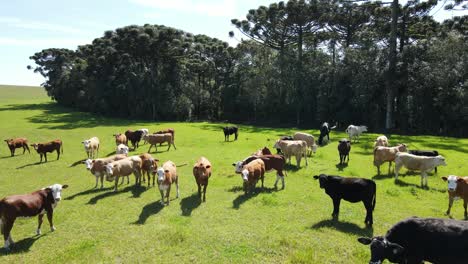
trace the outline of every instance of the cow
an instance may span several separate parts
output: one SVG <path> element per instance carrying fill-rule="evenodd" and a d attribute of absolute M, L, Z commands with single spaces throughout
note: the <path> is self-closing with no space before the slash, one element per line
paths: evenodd
<path fill-rule="evenodd" d="M 401 221 L 392 226 L 385 236 L 378 236 L 370 238 L 366 237 L 359 237 L 358 240 L 361 244 L 370 245 L 371 255 L 370 263 L 381 263 L 386 259 L 393 263 L 423 263 L 424 260 L 433 263 L 460 264 L 468 264 L 468 222 L 449 219 L 429 218 L 424 218 L 412 217 Z"/>
<path fill-rule="evenodd" d="M 259 156 L 266 155 L 270 155 L 272 154 L 270 150 L 265 146 L 264 148 L 258 150 L 251 155 L 254 156 Z"/>
<path fill-rule="evenodd" d="M 413 154 L 398 152 L 400 153 L 396 153 L 395 164 L 395 180 L 397 180 L 399 171 L 403 166 L 409 170 L 416 170 L 421 172 L 421 187 L 426 186 L 427 188 L 427 172 L 431 171 L 437 166 L 446 166 L 445 158 L 441 155 L 434 157 L 421 156 L 411 155 Z"/>
<path fill-rule="evenodd" d="M 227 126 L 223 128 L 224 135 L 225 137 L 225 141 L 229 141 L 229 135 L 234 134 L 235 134 L 235 140 L 237 140 L 238 136 L 238 127 L 234 126 Z"/>
<path fill-rule="evenodd" d="M 406 144 L 398 144 L 397 146 L 391 147 L 383 147 L 379 146 L 375 148 L 373 154 L 374 154 L 374 158 L 373 165 L 377 167 L 378 171 L 378 175 L 380 175 L 380 166 L 385 162 L 389 162 L 389 167 L 388 172 L 390 175 L 390 170 L 392 162 L 393 161 L 395 160 L 396 154 L 396 153 L 401 152 L 406 152 L 407 148 Z"/>
<path fill-rule="evenodd" d="M 105 165 L 106 171 L 106 180 L 111 182 L 115 180 L 114 191 L 115 193 L 118 188 L 118 178 L 128 176 L 133 173 L 135 176 L 135 185 L 141 185 L 141 175 L 142 161 L 139 156 L 132 156 L 121 160 L 114 161 Z M 127 179 L 127 185 L 129 182 L 128 177 Z"/>
<path fill-rule="evenodd" d="M 144 153 L 138 156 L 142 159 L 142 168 L 143 176 L 142 174 L 143 180 L 144 183 L 145 181 L 145 173 L 147 174 L 148 182 L 148 187 L 150 186 L 151 174 L 153 174 L 153 187 L 155 184 L 155 177 L 153 173 L 153 172 L 157 170 L 158 166 L 159 165 L 156 163 L 160 161 L 158 159 L 154 159 L 151 155 L 147 153 Z"/>
<path fill-rule="evenodd" d="M 172 136 L 173 140 L 175 140 L 175 129 L 171 128 L 167 128 L 167 129 L 160 130 L 156 132 L 152 133 L 155 134 L 163 134 L 170 133 Z"/>
<path fill-rule="evenodd" d="M 30 153 L 30 150 L 28 146 L 28 140 L 25 138 L 17 138 L 13 139 L 8 139 L 4 140 L 7 144 L 10 150 L 12 158 L 14 155 L 16 147 L 17 148 L 23 148 L 23 155 L 27 149 L 28 153 Z"/>
<path fill-rule="evenodd" d="M 434 157 L 439 155 L 439 152 L 436 150 L 408 150 L 408 153 L 418 156 L 427 156 Z M 437 167 L 434 168 L 434 169 L 437 174 Z"/>
<path fill-rule="evenodd" d="M 258 158 L 246 164 L 242 167 L 241 174 L 243 181 L 243 188 L 246 195 L 249 191 L 253 191 L 259 179 L 261 180 L 262 186 L 262 190 L 264 187 L 264 181 L 265 165 L 262 159 Z"/>
<path fill-rule="evenodd" d="M 128 142 L 129 140 L 132 144 L 134 150 L 136 150 L 138 148 L 140 140 L 142 139 L 143 135 L 143 131 L 139 130 L 134 131 L 130 130 L 125 131 L 125 135 L 127 139 L 126 145 L 128 146 Z"/>
<path fill-rule="evenodd" d="M 95 188 L 97 188 L 98 184 L 98 180 L 100 177 L 101 185 L 101 190 L 103 187 L 103 181 L 104 177 L 106 174 L 106 170 L 105 165 L 114 161 L 115 161 L 127 158 L 127 156 L 125 155 L 115 155 L 109 157 L 98 159 L 93 159 L 95 160 L 88 159 L 84 161 L 85 166 L 86 164 L 86 169 L 90 171 L 96 178 L 96 183 L 94 187 Z M 127 176 L 127 181 L 129 181 L 128 177 Z M 122 182 L 120 183 L 123 183 L 123 179 L 122 177 Z"/>
<path fill-rule="evenodd" d="M 238 161 L 238 162 L 232 164 L 235 168 L 235 172 L 238 173 L 242 173 L 242 170 L 243 166 L 258 158 L 262 160 L 264 163 L 266 172 L 273 170 L 276 170 L 277 174 L 277 177 L 274 186 L 275 189 L 277 189 L 277 184 L 280 179 L 282 182 L 282 189 L 286 188 L 285 187 L 285 183 L 284 179 L 285 173 L 284 168 L 286 161 L 283 155 L 263 155 L 261 156 L 252 156 L 248 157 L 242 161 Z"/>
<path fill-rule="evenodd" d="M 389 143 L 387 137 L 383 135 L 382 135 L 378 137 L 377 138 L 374 143 L 374 148 L 379 146 L 388 147 L 389 145 Z"/>
<path fill-rule="evenodd" d="M 100 144 L 99 139 L 96 137 L 95 137 L 90 138 L 90 139 L 82 141 L 82 143 L 84 146 L 85 151 L 87 154 L 88 159 L 92 159 L 97 158 L 98 153 Z"/>
<path fill-rule="evenodd" d="M 465 210 L 464 213 L 465 220 L 467 220 L 468 218 L 467 210 L 468 196 L 468 177 L 459 177 L 454 175 L 450 175 L 447 177 L 442 177 L 442 179 L 448 183 L 448 189 L 449 203 L 447 211 L 446 210 L 446 215 L 450 215 L 451 208 L 455 199 L 462 198 L 463 200 L 463 205 Z"/>
<path fill-rule="evenodd" d="M 149 130 L 145 128 L 141 128 L 143 129 L 139 129 L 137 130 L 142 132 L 142 140 L 143 138 L 143 137 L 149 134 Z M 144 139 L 143 142 L 144 140 L 143 144 L 146 144 L 147 143 Z"/>
<path fill-rule="evenodd" d="M 116 146 L 120 145 L 121 144 L 127 145 L 127 138 L 124 134 L 118 133 L 113 135 L 115 139 Z"/>
<path fill-rule="evenodd" d="M 339 141 L 338 148 L 340 159 L 340 165 L 341 165 L 345 162 L 346 156 L 347 158 L 347 164 L 349 161 L 349 155 L 351 148 L 351 141 L 347 139 L 342 139 Z"/>
<path fill-rule="evenodd" d="M 352 203 L 363 202 L 367 212 L 365 219 L 366 225 L 373 226 L 373 212 L 375 208 L 376 200 L 376 186 L 375 182 L 369 179 L 349 177 L 344 177 L 322 174 L 313 176 L 314 179 L 319 180 L 320 188 L 325 189 L 326 194 L 328 194 L 333 201 L 334 209 L 332 215 L 333 219 L 338 219 L 340 202 L 343 199 Z"/>
<path fill-rule="evenodd" d="M 306 166 L 308 166 L 307 155 L 307 144 L 305 141 L 301 140 L 296 141 L 296 140 L 291 141 L 287 141 L 279 140 L 275 142 L 274 148 L 280 148 L 286 159 L 288 159 L 288 163 L 291 164 L 291 156 L 295 156 L 296 157 L 297 167 L 300 167 L 300 163 L 302 158 L 302 156 L 304 156 L 306 164 Z"/>
<path fill-rule="evenodd" d="M 295 139 L 291 136 L 282 136 L 278 139 L 280 140 L 289 141 L 291 141 Z M 283 154 L 280 148 L 275 149 L 277 150 L 277 154 Z"/>
<path fill-rule="evenodd" d="M 176 185 L 176 198 L 178 198 L 180 194 L 179 191 L 178 176 L 175 163 L 169 160 L 165 162 L 162 166 L 157 169 L 158 179 L 158 184 L 161 196 L 161 204 L 165 205 L 164 200 L 164 191 L 166 191 L 167 205 L 169 205 L 170 201 L 170 192 L 171 186 L 174 182 Z"/>
<path fill-rule="evenodd" d="M 37 151 L 37 152 L 40 156 L 40 162 L 42 162 L 42 158 L 44 155 L 45 161 L 46 163 L 47 161 L 47 153 L 50 152 L 56 151 L 57 153 L 57 160 L 59 160 L 60 154 L 60 150 L 63 155 L 63 144 L 61 140 L 57 139 L 52 141 L 44 143 L 35 143 L 30 145 Z"/>
<path fill-rule="evenodd" d="M 359 137 L 363 132 L 367 132 L 367 126 L 359 126 L 349 125 L 347 129 L 345 131 L 349 136 L 350 141 L 352 141 L 354 137 L 355 140 L 356 141 L 354 142 L 359 141 Z"/>
<path fill-rule="evenodd" d="M 176 148 L 172 134 L 168 133 L 164 133 L 166 134 L 151 134 L 144 137 L 144 141 L 145 139 L 150 145 L 149 150 L 148 148 L 148 152 L 149 154 L 151 149 L 154 145 L 157 152 L 157 144 L 166 142 L 168 143 L 168 147 L 167 152 L 170 148 L 172 144 L 175 150 Z"/>
<path fill-rule="evenodd" d="M 331 130 L 336 128 L 337 125 L 330 127 L 328 123 L 326 122 L 324 122 L 321 126 L 320 131 L 320 135 L 318 141 L 319 145 L 321 145 L 323 144 L 323 140 L 326 135 L 327 137 L 327 141 L 330 141 L 329 134 Z"/>
<path fill-rule="evenodd" d="M 211 176 L 212 172 L 212 167 L 210 161 L 204 157 L 200 157 L 194 165 L 193 168 L 193 174 L 195 178 L 198 188 L 198 195 L 200 199 L 204 202 L 206 201 L 206 190 L 208 185 L 208 181 Z M 202 200 L 201 191 L 201 186 L 203 186 L 203 198 Z"/>
<path fill-rule="evenodd" d="M 129 147 L 123 144 L 119 144 L 116 148 L 116 154 L 121 154 L 128 155 L 129 151 Z"/>
<path fill-rule="evenodd" d="M 68 188 L 68 185 L 55 184 L 29 194 L 7 196 L 0 201 L 0 230 L 3 235 L 5 243 L 4 247 L 7 251 L 14 243 L 11 234 L 11 230 L 17 217 L 30 217 L 38 215 L 38 226 L 36 232 L 37 236 L 41 234 L 41 227 L 44 214 L 46 214 L 50 225 L 51 231 L 57 230 L 53 224 L 53 212 L 58 203 L 61 199 L 61 190 Z"/>
<path fill-rule="evenodd" d="M 314 136 L 310 134 L 302 132 L 295 132 L 293 136 L 293 140 L 303 140 L 307 143 L 307 147 L 310 148 L 310 153 L 308 154 L 316 153 L 317 147 Z"/>

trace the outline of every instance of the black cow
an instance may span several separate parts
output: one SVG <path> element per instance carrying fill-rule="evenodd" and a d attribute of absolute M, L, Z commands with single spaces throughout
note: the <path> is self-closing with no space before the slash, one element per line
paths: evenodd
<path fill-rule="evenodd" d="M 347 162 L 349 162 L 349 153 L 351 149 L 351 144 L 350 140 L 346 139 L 342 139 L 339 141 L 338 148 L 340 159 L 340 165 L 344 163 L 347 156 Z"/>
<path fill-rule="evenodd" d="M 427 218 L 421 218 L 413 217 L 401 221 L 396 224 L 389 230 L 385 236 L 379 236 L 371 238 L 363 237 L 358 238 L 359 242 L 365 245 L 370 245 L 371 251 L 371 258 L 369 263 L 381 263 L 386 259 L 393 263 L 421 263 L 424 261 L 441 264 L 457 264 L 468 263 L 468 222 L 449 219 Z"/>
<path fill-rule="evenodd" d="M 365 207 L 367 212 L 365 220 L 365 224 L 372 226 L 373 222 L 373 215 L 372 215 L 376 202 L 376 185 L 374 181 L 367 179 L 336 176 L 321 174 L 314 176 L 314 179 L 319 179 L 320 184 L 320 188 L 325 189 L 325 192 L 330 196 L 333 201 L 334 209 L 332 215 L 333 219 L 337 219 L 339 214 L 339 209 L 341 198 L 352 203 L 363 201 Z"/>
<path fill-rule="evenodd" d="M 418 156 L 427 156 L 434 157 L 439 155 L 438 151 L 436 150 L 409 150 L 408 154 L 409 153 Z M 437 174 L 437 167 L 435 167 L 435 171 Z"/>
<path fill-rule="evenodd" d="M 128 147 L 128 142 L 129 140 L 132 144 L 134 151 L 139 145 L 139 143 L 143 136 L 144 132 L 141 130 L 131 131 L 133 130 L 127 130 L 125 133 L 126 138 L 127 138 L 126 144 Z"/>
<path fill-rule="evenodd" d="M 326 135 L 329 142 L 329 134 L 331 130 L 336 128 L 336 125 L 332 127 L 331 128 L 327 122 L 324 122 L 321 127 L 320 130 L 320 135 L 318 141 L 319 145 L 322 145 L 324 136 L 325 137 Z"/>
<path fill-rule="evenodd" d="M 238 136 L 238 127 L 232 126 L 230 127 L 224 127 L 223 129 L 225 137 L 225 141 L 229 141 L 229 135 L 234 134 L 235 134 L 235 140 L 237 140 Z"/>
<path fill-rule="evenodd" d="M 282 136 L 281 135 L 280 140 L 291 140 L 291 141 L 295 139 L 291 136 Z M 276 151 L 277 149 L 277 154 L 283 154 L 281 150 L 282 149 L 277 148 Z"/>

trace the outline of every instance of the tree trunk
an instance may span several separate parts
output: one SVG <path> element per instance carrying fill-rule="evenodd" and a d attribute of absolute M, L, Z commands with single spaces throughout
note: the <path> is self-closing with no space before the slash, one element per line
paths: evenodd
<path fill-rule="evenodd" d="M 392 12 L 391 29 L 389 41 L 389 67 L 387 76 L 386 89 L 387 93 L 386 104 L 386 117 L 385 128 L 387 132 L 392 128 L 393 118 L 394 87 L 393 81 L 396 81 L 396 51 L 397 27 L 399 0 L 393 0 L 391 8 Z"/>

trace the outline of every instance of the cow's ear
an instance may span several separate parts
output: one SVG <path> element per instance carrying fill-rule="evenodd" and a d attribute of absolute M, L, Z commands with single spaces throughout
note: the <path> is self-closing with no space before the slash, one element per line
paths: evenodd
<path fill-rule="evenodd" d="M 236 163 L 232 163 L 233 166 L 236 166 Z"/>
<path fill-rule="evenodd" d="M 315 179 L 318 179 L 319 177 L 320 176 L 316 175 L 312 177 Z"/>
<path fill-rule="evenodd" d="M 441 180 L 447 181 L 448 179 L 448 178 L 444 176 L 445 177 L 440 177 L 443 179 Z"/>
<path fill-rule="evenodd" d="M 362 243 L 360 244 L 369 245 L 371 243 L 372 239 L 367 237 L 360 237 L 356 240 L 358 240 L 358 242 Z"/>
<path fill-rule="evenodd" d="M 154 159 L 154 161 L 159 162 L 161 160 L 157 159 Z"/>
<path fill-rule="evenodd" d="M 68 185 L 66 184 L 64 185 L 62 185 L 62 189 L 64 189 L 68 188 Z"/>
<path fill-rule="evenodd" d="M 464 182 L 464 179 L 463 178 L 459 178 L 458 177 L 457 182 Z"/>
<path fill-rule="evenodd" d="M 388 243 L 388 245 L 387 247 L 391 256 L 390 258 L 389 256 L 389 260 L 396 260 L 400 258 L 404 251 L 404 248 L 401 246 L 395 243 Z M 394 262 L 396 261 L 391 261 Z"/>

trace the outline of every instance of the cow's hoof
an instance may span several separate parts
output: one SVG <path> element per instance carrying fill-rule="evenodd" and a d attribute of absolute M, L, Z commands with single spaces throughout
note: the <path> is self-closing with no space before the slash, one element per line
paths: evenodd
<path fill-rule="evenodd" d="M 53 225 L 51 228 L 51 232 L 54 232 L 56 229 Z"/>
<path fill-rule="evenodd" d="M 41 231 L 42 230 L 38 229 L 37 228 L 36 235 L 41 235 Z"/>

